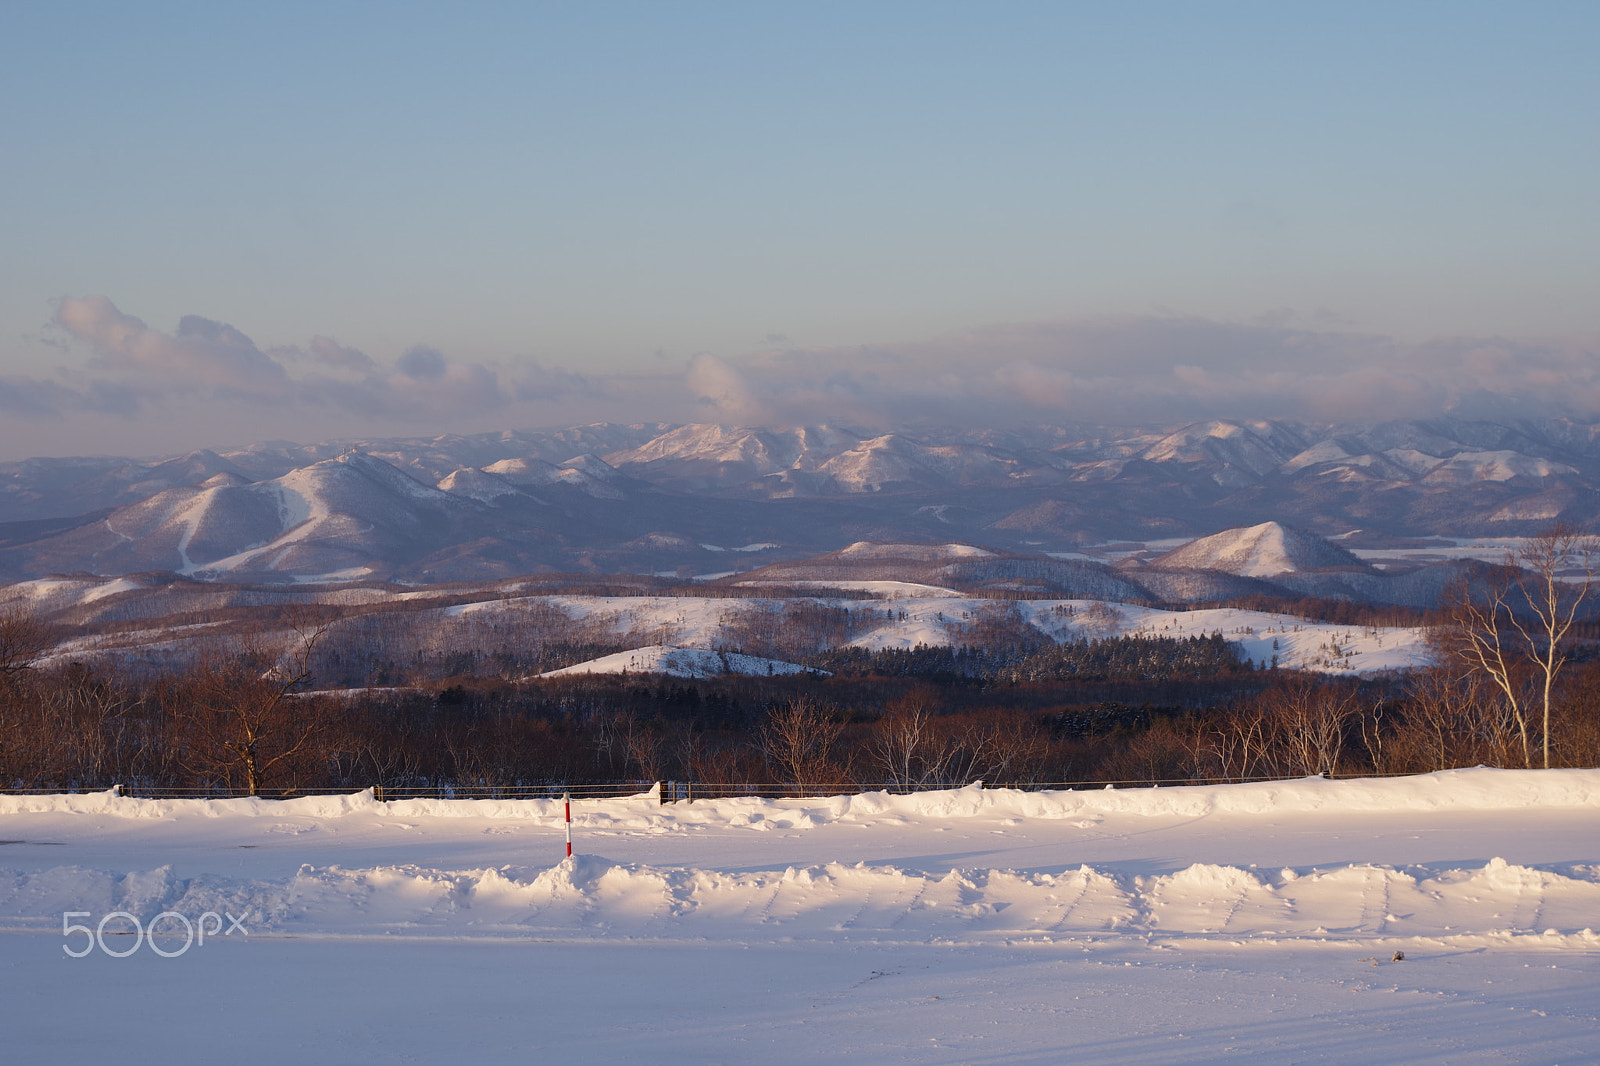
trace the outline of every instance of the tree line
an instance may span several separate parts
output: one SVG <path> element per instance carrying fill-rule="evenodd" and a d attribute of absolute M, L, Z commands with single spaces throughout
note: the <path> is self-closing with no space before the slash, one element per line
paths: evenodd
<path fill-rule="evenodd" d="M 384 788 L 441 795 L 584 782 L 687 780 L 732 786 L 789 785 L 813 789 L 954 786 L 975 780 L 1014 785 L 1213 782 L 1314 774 L 1413 773 L 1469 765 L 1538 766 L 1548 745 L 1552 766 L 1593 765 L 1600 750 L 1600 662 L 1573 663 L 1554 687 L 1549 717 L 1515 714 L 1494 681 L 1448 666 L 1366 681 L 1246 669 L 1201 676 L 1182 658 L 1154 659 L 1136 644 L 1171 644 L 1163 638 L 1133 638 L 1117 653 L 1133 661 L 1167 663 L 1161 676 L 1015 678 L 857 671 L 829 678 L 728 676 L 694 680 L 598 675 L 523 681 L 466 677 L 429 687 L 354 690 L 338 695 L 303 691 L 317 636 L 309 629 L 296 653 L 250 647 L 159 677 L 124 678 L 77 664 L 38 670 L 0 662 L 0 783 L 11 789 L 183 789 L 211 795 L 285 795 L 311 789 Z"/>
<path fill-rule="evenodd" d="M 1600 672 L 1588 600 L 1595 543 L 1559 526 L 1446 596 L 1433 621 L 1434 664 L 1388 677 L 1335 679 L 1241 663 L 1224 638 L 1104 637 L 1057 645 L 1021 621 L 1014 604 L 974 608 L 956 646 L 869 652 L 845 642 L 894 614 L 893 604 L 828 605 L 810 601 L 744 612 L 722 634 L 730 646 L 758 653 L 775 650 L 831 672 L 827 677 L 718 677 L 689 681 L 621 676 L 536 677 L 537 670 L 656 640 L 658 627 L 618 636 L 615 617 L 573 618 L 547 601 L 532 600 L 509 611 L 462 611 L 441 642 L 438 620 L 417 614 L 286 612 L 271 627 L 225 626 L 183 660 L 124 665 L 114 657 L 40 660 L 65 634 L 24 610 L 0 611 L 0 787 L 42 789 L 187 789 L 210 794 L 284 795 L 307 789 L 502 790 L 568 783 L 672 780 L 817 788 L 957 786 L 974 780 L 1019 785 L 1225 781 L 1312 774 L 1413 773 L 1480 764 L 1508 767 L 1593 766 L 1600 758 Z M 1097 606 L 1076 620 L 1081 630 L 1113 629 L 1115 608 Z"/>

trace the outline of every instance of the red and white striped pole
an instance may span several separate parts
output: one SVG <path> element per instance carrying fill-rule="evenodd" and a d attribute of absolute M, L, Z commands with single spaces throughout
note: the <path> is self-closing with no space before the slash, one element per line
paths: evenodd
<path fill-rule="evenodd" d="M 570 792 L 564 792 L 564 807 L 566 830 L 566 855 L 569 859 L 572 855 L 571 814 Z"/>

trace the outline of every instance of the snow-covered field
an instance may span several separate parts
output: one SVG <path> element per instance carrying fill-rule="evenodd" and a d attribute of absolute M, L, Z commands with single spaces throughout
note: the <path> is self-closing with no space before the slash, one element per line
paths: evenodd
<path fill-rule="evenodd" d="M 1276 657 L 1279 666 L 1325 673 L 1360 674 L 1410 668 L 1426 664 L 1430 655 L 1427 630 L 1416 627 L 1365 627 L 1316 622 L 1289 615 L 1227 608 L 1168 611 L 1125 604 L 1097 605 L 1097 601 L 1037 601 L 1021 604 L 1032 623 L 1059 641 L 1092 636 L 1144 636 L 1185 638 L 1219 633 L 1252 662 L 1269 666 Z M 1062 606 L 1075 612 L 1065 619 L 1059 619 Z M 1097 625 L 1096 610 L 1105 612 Z"/>
<path fill-rule="evenodd" d="M 577 859 L 564 861 L 560 803 L 540 801 L 375 801 L 368 795 L 272 801 L 141 801 L 109 795 L 0 798 L 0 1030 L 16 1062 L 285 1061 L 1018 1062 L 1223 1062 L 1258 1054 L 1276 1062 L 1595 1062 L 1600 1019 L 1600 772 L 1478 770 L 1403 779 L 1030 794 L 977 788 L 915 795 L 659 803 L 656 796 L 573 802 Z M 142 943 L 128 917 L 109 918 L 101 941 L 61 923 L 93 927 L 118 910 L 146 924 L 162 913 L 220 916 L 203 946 L 171 915 Z"/>
<path fill-rule="evenodd" d="M 895 582 L 885 601 L 819 600 L 822 604 L 867 613 L 874 620 L 850 643 L 871 650 L 948 645 L 963 642 L 962 630 L 988 611 L 1016 608 L 1022 620 L 1059 642 L 1131 635 L 1184 638 L 1220 633 L 1254 663 L 1269 667 L 1276 656 L 1279 666 L 1328 673 L 1359 674 L 1414 667 L 1428 660 L 1427 632 L 1419 628 L 1343 626 L 1279 614 L 1228 608 L 1172 611 L 1090 600 L 995 601 L 965 597 L 951 591 Z M 547 601 L 575 619 L 606 618 L 613 633 L 658 636 L 658 644 L 715 650 L 723 645 L 728 626 L 752 612 L 781 610 L 785 601 L 681 597 L 550 597 Z M 448 608 L 453 617 L 518 611 L 526 601 L 512 597 Z M 628 653 L 607 663 L 615 671 L 640 669 L 627 664 L 639 655 Z M 594 663 L 585 663 L 584 672 L 604 672 Z"/>
<path fill-rule="evenodd" d="M 691 678 L 703 678 L 726 674 L 757 676 L 785 675 L 808 672 L 805 667 L 784 661 L 742 654 L 662 645 L 654 645 L 602 657 L 569 667 L 548 672 L 538 676 L 553 677 L 595 673 L 646 673 Z"/>

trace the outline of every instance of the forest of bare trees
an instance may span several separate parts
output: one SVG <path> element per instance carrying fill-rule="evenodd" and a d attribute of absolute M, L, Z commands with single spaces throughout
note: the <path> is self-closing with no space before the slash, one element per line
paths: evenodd
<path fill-rule="evenodd" d="M 1021 785 L 1180 783 L 1326 774 L 1413 773 L 1470 765 L 1526 766 L 1523 729 L 1536 756 L 1548 744 L 1552 766 L 1593 765 L 1600 750 L 1600 663 L 1570 662 L 1554 690 L 1548 734 L 1538 720 L 1518 721 L 1495 684 L 1444 666 L 1393 679 L 1327 679 L 1281 671 L 1240 672 L 1220 679 L 1169 677 L 1026 682 L 964 679 L 959 683 L 867 672 L 821 679 L 725 677 L 696 680 L 598 675 L 517 682 L 467 677 L 418 687 L 358 689 L 335 694 L 299 691 L 316 640 L 308 639 L 297 655 L 247 647 L 173 675 L 132 679 L 74 664 L 37 670 L 11 663 L 0 691 L 0 772 L 7 788 L 189 790 L 212 794 L 283 795 L 313 789 L 383 788 L 443 793 L 587 782 L 694 781 L 725 786 L 760 785 L 818 788 L 953 786 L 975 781 Z"/>
<path fill-rule="evenodd" d="M 275 796 L 315 789 L 382 788 L 443 793 L 609 782 L 694 781 L 697 787 L 819 789 L 940 787 L 977 781 L 1025 786 L 1172 783 L 1302 776 L 1417 773 L 1478 764 L 1519 768 L 1591 766 L 1600 761 L 1600 665 L 1589 596 L 1595 543 L 1575 530 L 1556 528 L 1451 597 L 1430 619 L 1435 661 L 1427 667 L 1374 678 L 1333 678 L 1242 663 L 1222 636 L 1109 638 L 1052 644 L 1003 603 L 976 609 L 953 647 L 864 652 L 845 643 L 895 609 L 891 603 L 751 600 L 729 615 L 720 638 L 724 648 L 806 662 L 830 676 L 671 678 L 604 676 L 538 678 L 544 671 L 674 634 L 628 630 L 614 614 L 574 615 L 534 597 L 494 610 L 295 609 L 273 605 L 205 621 L 181 654 L 42 656 L 72 633 L 17 606 L 0 612 L 0 787 L 11 789 L 144 789 Z"/>

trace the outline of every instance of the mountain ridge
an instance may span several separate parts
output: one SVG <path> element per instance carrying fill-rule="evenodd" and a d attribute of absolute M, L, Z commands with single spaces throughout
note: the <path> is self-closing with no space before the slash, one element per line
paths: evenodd
<path fill-rule="evenodd" d="M 1590 526 L 1600 517 L 1600 424 L 1550 420 L 1506 424 L 1445 419 L 1420 422 L 1329 424 L 1221 420 L 1142 428 L 1043 426 L 995 431 L 857 428 L 833 424 L 784 428 L 638 423 L 348 442 L 277 442 L 137 460 L 110 457 L 42 458 L 0 465 L 0 577 L 13 579 L 55 572 L 201 571 L 219 563 L 270 579 L 304 579 L 369 565 L 374 575 L 401 580 L 475 579 L 527 570 L 704 573 L 727 569 L 727 548 L 768 545 L 737 563 L 743 567 L 819 555 L 858 542 L 979 543 L 1017 554 L 1059 552 L 1122 540 L 1197 538 L 1273 522 L 1324 538 L 1360 527 L 1368 538 L 1526 535 L 1557 519 Z M 342 491 L 350 501 L 325 500 L 312 527 L 290 542 L 286 517 L 304 504 L 298 481 L 327 481 L 330 461 L 364 473 Z M 1156 564 L 1177 570 L 1216 569 L 1173 558 Z M 1273 576 L 1254 570 L 1232 575 L 1241 581 Z"/>

